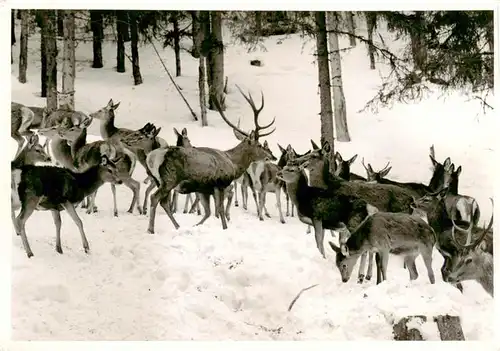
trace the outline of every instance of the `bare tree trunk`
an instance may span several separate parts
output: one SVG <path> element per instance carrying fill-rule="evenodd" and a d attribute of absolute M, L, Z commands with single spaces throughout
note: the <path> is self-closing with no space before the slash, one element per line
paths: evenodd
<path fill-rule="evenodd" d="M 21 14 L 18 9 L 17 11 L 13 10 L 11 10 L 14 12 L 16 12 L 16 18 L 17 20 L 21 20 Z"/>
<path fill-rule="evenodd" d="M 205 63 L 205 59 L 202 55 L 199 58 L 199 78 L 198 82 L 199 90 L 199 95 L 201 114 L 201 121 L 202 127 L 207 126 L 208 126 L 207 115 L 206 99 L 205 80 L 205 74 L 206 70 Z"/>
<path fill-rule="evenodd" d="M 260 11 L 256 11 L 254 12 L 255 20 L 255 35 L 258 37 L 260 37 L 262 32 L 262 12 Z"/>
<path fill-rule="evenodd" d="M 424 40 L 421 33 L 424 28 L 422 28 L 423 20 L 423 11 L 416 11 L 415 15 L 415 19 L 414 21 L 417 29 L 412 31 L 410 34 L 411 48 L 414 64 L 415 68 L 422 70 L 426 69 L 425 68 L 425 64 L 427 60 L 427 53 L 426 49 L 424 45 Z"/>
<path fill-rule="evenodd" d="M 104 37 L 103 13 L 99 10 L 90 10 L 91 29 L 93 33 L 93 61 L 92 68 L 103 68 L 102 47 L 102 41 Z"/>
<path fill-rule="evenodd" d="M 367 24 L 368 38 L 369 42 L 372 43 L 373 41 L 373 34 L 376 26 L 377 16 L 375 12 L 365 12 Z M 368 50 L 370 62 L 370 67 L 373 71 L 375 68 L 375 50 L 372 44 L 368 44 Z"/>
<path fill-rule="evenodd" d="M 338 28 L 339 13 L 335 12 L 327 12 L 327 21 L 328 37 L 330 53 L 330 61 L 331 77 L 333 97 L 334 106 L 335 128 L 337 140 L 341 142 L 347 142 L 351 141 L 346 118 L 346 104 L 343 89 L 341 69 L 341 60 L 339 48 L 338 36 L 336 32 Z"/>
<path fill-rule="evenodd" d="M 347 14 L 346 15 L 348 31 L 348 33 L 354 36 L 349 36 L 350 46 L 352 47 L 356 47 L 356 38 L 354 37 L 355 33 L 355 28 L 354 13 L 350 11 L 349 11 L 345 13 Z"/>
<path fill-rule="evenodd" d="M 74 87 L 75 77 L 75 21 L 74 12 L 71 10 L 66 10 L 62 11 L 58 11 L 63 20 L 64 37 L 63 60 L 62 93 L 60 97 L 60 108 L 73 111 L 75 107 L 74 102 L 74 95 L 75 91 Z"/>
<path fill-rule="evenodd" d="M 125 48 L 124 44 L 126 37 L 128 34 L 128 20 L 126 15 L 126 11 L 121 10 L 117 10 L 116 13 L 117 38 L 117 72 L 122 73 L 126 72 L 125 65 Z"/>
<path fill-rule="evenodd" d="M 213 86 L 212 75 L 211 69 L 213 65 L 212 60 L 213 62 L 213 55 L 211 34 L 210 11 L 200 11 L 200 22 L 201 28 L 203 32 L 203 40 L 201 44 L 200 49 L 201 55 L 206 57 L 206 77 L 209 90 L 212 89 L 209 87 Z M 210 45 L 207 44 L 207 41 L 210 41 Z"/>
<path fill-rule="evenodd" d="M 63 24 L 64 12 L 66 10 L 56 10 L 57 20 L 57 36 L 59 37 L 63 37 L 64 35 L 64 22 Z"/>
<path fill-rule="evenodd" d="M 200 38 L 198 34 L 200 31 L 200 20 L 199 15 L 200 17 L 200 11 L 190 11 L 191 16 L 192 20 L 192 33 L 193 47 L 191 53 L 191 55 L 195 58 L 199 58 L 200 56 L 200 44 L 201 46 Z"/>
<path fill-rule="evenodd" d="M 316 39 L 318 63 L 318 76 L 320 92 L 321 118 L 321 142 L 323 146 L 326 141 L 330 144 L 331 149 L 330 166 L 330 171 L 332 174 L 335 170 L 334 151 L 333 111 L 332 111 L 329 69 L 327 37 L 325 12 L 321 11 L 315 12 L 316 30 Z"/>
<path fill-rule="evenodd" d="M 11 11 L 11 65 L 13 62 L 13 55 L 12 50 L 13 52 L 13 46 L 16 42 L 15 29 L 15 11 L 13 8 Z M 18 15 L 19 13 L 20 9 L 19 11 L 18 9 Z"/>
<path fill-rule="evenodd" d="M 46 48 L 47 44 L 47 17 L 46 10 L 36 10 L 37 17 L 39 20 L 41 36 L 40 44 L 41 64 L 41 97 L 46 99 L 47 95 L 47 52 Z"/>
<path fill-rule="evenodd" d="M 19 75 L 18 79 L 20 83 L 26 83 L 27 63 L 28 36 L 29 28 L 29 14 L 28 10 L 17 10 L 21 12 L 21 24 L 20 45 L 19 68 Z"/>
<path fill-rule="evenodd" d="M 49 113 L 56 110 L 58 106 L 57 95 L 57 50 L 56 27 L 56 17 L 55 10 L 46 10 L 46 41 L 47 71 L 47 109 Z"/>
<path fill-rule="evenodd" d="M 171 14 L 171 21 L 173 25 L 173 40 L 175 57 L 176 69 L 176 77 L 181 76 L 181 69 L 180 48 L 180 32 L 178 16 L 178 11 L 172 11 Z"/>
<path fill-rule="evenodd" d="M 209 86 L 210 96 L 209 103 L 211 111 L 216 109 L 213 103 L 214 97 L 220 104 L 222 109 L 225 110 L 225 105 L 223 97 L 224 91 L 224 51 L 222 35 L 222 26 L 221 11 L 211 11 L 211 24 L 213 44 L 212 51 L 212 61 L 210 64 L 210 69 L 212 76 L 212 86 Z"/>
<path fill-rule="evenodd" d="M 131 42 L 132 62 L 134 82 L 134 85 L 139 85 L 143 83 L 142 77 L 140 71 L 139 59 L 138 42 L 138 36 L 137 19 L 136 12 L 132 10 L 133 11 L 129 11 L 129 16 L 131 36 Z"/>
<path fill-rule="evenodd" d="M 493 53 L 494 51 L 494 24 L 493 17 L 490 22 L 487 24 L 486 29 L 486 38 L 488 43 L 488 47 L 489 51 Z"/>

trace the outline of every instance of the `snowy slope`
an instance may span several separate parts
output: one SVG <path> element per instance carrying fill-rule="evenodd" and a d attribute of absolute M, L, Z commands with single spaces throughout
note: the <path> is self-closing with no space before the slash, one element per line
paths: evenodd
<path fill-rule="evenodd" d="M 393 321 L 404 315 L 450 313 L 460 315 L 467 340 L 490 340 L 493 336 L 493 301 L 476 282 L 466 282 L 464 294 L 440 280 L 441 256 L 435 251 L 433 266 L 438 282 L 430 286 L 421 258 L 417 260 L 420 278 L 411 284 L 399 258 L 392 257 L 389 264 L 389 280 L 376 287 L 373 281 L 359 286 L 354 279 L 343 285 L 334 263 L 334 253 L 327 249 L 328 261 L 319 257 L 312 235 L 305 235 L 306 227 L 295 218 L 286 217 L 287 224 L 279 224 L 274 195 L 268 195 L 267 206 L 273 218 L 259 222 L 252 199 L 248 211 L 233 207 L 229 230 L 222 231 L 219 220 L 211 218 L 201 227 L 192 227 L 200 219 L 194 215 L 175 214 L 182 228 L 176 231 L 162 209 L 158 208 L 155 235 L 146 234 L 148 217 L 125 212 L 131 202 L 131 191 L 122 186 L 118 188 L 119 218 L 113 218 L 110 186 L 105 184 L 96 197 L 100 212 L 89 216 L 79 209 L 91 248 L 91 255 L 84 255 L 77 228 L 64 212 L 62 234 L 64 256 L 54 251 L 54 227 L 50 213 L 37 211 L 27 222 L 27 232 L 35 257 L 27 259 L 20 240 L 12 231 L 12 338 L 18 340 L 217 340 L 390 340 Z M 438 161 L 450 156 L 456 165 L 463 165 L 459 192 L 476 197 L 481 207 L 481 222 L 489 219 L 491 208 L 488 198 L 493 195 L 493 146 L 495 134 L 493 113 L 482 115 L 477 102 L 468 102 L 458 93 L 441 101 L 436 94 L 417 104 L 397 105 L 378 114 L 357 113 L 374 92 L 379 82 L 379 71 L 370 71 L 365 47 L 359 44 L 355 49 L 343 53 L 343 75 L 352 143 L 337 143 L 336 147 L 345 158 L 360 154 L 352 170 L 363 175 L 361 157 L 378 169 L 390 161 L 393 167 L 389 177 L 396 180 L 428 182 L 431 176 L 428 149 L 434 143 Z M 267 139 L 278 157 L 278 141 L 283 147 L 290 143 L 301 153 L 310 148 L 310 138 L 319 140 L 319 100 L 313 42 L 294 36 L 279 43 L 276 37 L 265 41 L 267 52 L 248 53 L 244 47 L 228 45 L 225 57 L 225 71 L 230 83 L 226 114 L 235 122 L 241 117 L 243 129 L 252 128 L 252 113 L 233 85 L 238 84 L 257 98 L 262 89 L 267 103 L 261 117 L 268 121 L 275 115 L 277 131 Z M 111 41 L 103 45 L 105 68 L 97 70 L 89 68 L 92 57 L 91 43 L 80 42 L 77 48 L 76 109 L 91 112 L 105 105 L 110 98 L 121 103 L 115 120 L 118 126 L 136 129 L 151 121 L 162 128 L 161 136 L 173 144 L 175 140 L 172 128 L 187 127 L 192 144 L 228 149 L 237 143 L 232 132 L 215 112 L 208 111 L 209 127 L 202 129 L 191 120 L 189 111 L 173 87 L 151 47 L 140 47 L 140 61 L 144 84 L 134 88 L 129 61 L 124 75 L 114 72 L 116 49 Z M 17 57 L 12 68 L 12 99 L 28 105 L 44 105 L 39 96 L 39 35 L 33 35 L 29 42 L 28 84 L 17 83 Z M 184 52 L 182 58 L 183 77 L 175 78 L 190 104 L 197 112 L 197 61 Z M 159 50 L 171 73 L 175 69 L 172 49 Z M 287 312 L 288 305 L 301 289 L 316 283 L 320 285 L 302 294 L 291 312 Z M 89 130 L 92 140 L 98 140 L 99 124 L 95 120 Z M 429 339 L 439 339 L 435 325 L 424 328 Z M 265 67 L 250 67 L 249 59 L 262 58 Z M 134 177 L 141 182 L 145 171 L 138 164 Z M 15 153 L 15 143 L 11 141 L 11 154 Z"/>

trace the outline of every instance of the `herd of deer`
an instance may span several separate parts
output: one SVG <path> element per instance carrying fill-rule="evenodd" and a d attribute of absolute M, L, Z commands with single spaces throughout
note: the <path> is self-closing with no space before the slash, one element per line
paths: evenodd
<path fill-rule="evenodd" d="M 348 282 L 357 261 L 361 256 L 357 282 L 371 279 L 374 258 L 377 270 L 377 284 L 386 279 L 389 254 L 402 256 L 411 280 L 418 279 L 415 258 L 422 256 L 431 283 L 435 282 L 432 266 L 432 253 L 435 246 L 445 259 L 441 271 L 443 280 L 453 284 L 462 291 L 461 280 L 476 280 L 493 297 L 493 214 L 487 228 L 477 227 L 481 210 L 473 197 L 458 194 L 458 182 L 462 167 L 455 168 L 449 157 L 442 163 L 436 161 L 433 145 L 430 150 L 433 173 L 429 184 L 396 182 L 385 178 L 391 169 L 388 165 L 378 172 L 362 163 L 367 173 L 367 178 L 349 172 L 357 154 L 346 162 L 338 152 L 333 156 L 327 141 L 320 148 L 311 139 L 312 149 L 300 156 L 289 144 L 285 149 L 279 145 L 281 156 L 277 161 L 266 141 L 261 144 L 261 138 L 270 135 L 275 129 L 264 132 L 274 124 L 274 119 L 265 126 L 259 125 L 259 115 L 265 105 L 263 93 L 261 107 L 257 108 L 251 94 L 246 95 L 238 88 L 253 110 L 255 129 L 249 132 L 242 130 L 225 116 L 218 102 L 214 102 L 221 117 L 232 129 L 239 142 L 234 148 L 224 151 L 212 148 L 192 146 L 185 127 L 180 133 L 174 128 L 177 138 L 176 146 L 170 146 L 158 135 L 161 129 L 149 123 L 137 131 L 114 126 L 115 112 L 119 105 L 110 100 L 106 106 L 88 116 L 80 112 L 57 110 L 49 114 L 42 108 L 11 102 L 12 136 L 19 144 L 15 159 L 11 163 L 11 186 L 12 220 L 28 257 L 32 256 L 24 225 L 34 210 L 51 210 L 56 228 L 56 251 L 62 253 L 60 234 L 61 224 L 60 211 L 66 210 L 79 229 L 85 252 L 90 251 L 82 222 L 75 208 L 79 204 L 87 208 L 87 214 L 96 211 L 95 196 L 100 186 L 107 182 L 111 183 L 114 216 L 118 216 L 115 185 L 123 183 L 133 191 L 133 197 L 128 212 L 147 213 L 147 199 L 150 193 L 149 233 L 154 233 L 156 209 L 161 204 L 176 229 L 180 227 L 173 215 L 177 208 L 177 193 L 187 194 L 183 213 L 201 213 L 199 203 L 203 207 L 204 215 L 197 225 L 203 224 L 210 215 L 210 196 L 215 199 L 215 215 L 220 218 L 223 230 L 227 228 L 233 196 L 238 207 L 237 189 L 240 184 L 243 208 L 247 210 L 248 188 L 252 191 L 259 219 L 270 217 L 265 204 L 266 192 L 275 193 L 281 223 L 286 223 L 281 208 L 281 190 L 286 194 L 286 216 L 294 216 L 294 206 L 300 221 L 314 229 L 317 248 L 324 258 L 324 229 L 339 231 L 339 245 L 329 242 L 336 255 L 336 265 L 344 282 Z M 140 182 L 132 178 L 137 159 L 149 175 L 143 182 L 149 182 L 142 207 L 140 203 Z M 87 142 L 87 129 L 94 119 L 100 120 L 101 141 Z M 47 150 L 39 144 L 38 134 L 48 139 Z M 330 172 L 330 161 L 335 161 L 335 175 Z M 50 160 L 57 165 L 36 165 Z"/>

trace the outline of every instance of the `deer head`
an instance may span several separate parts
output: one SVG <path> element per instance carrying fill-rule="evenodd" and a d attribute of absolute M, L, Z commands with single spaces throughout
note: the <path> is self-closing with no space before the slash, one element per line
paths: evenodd
<path fill-rule="evenodd" d="M 116 103 L 118 104 L 114 104 L 112 99 L 110 99 L 107 105 L 97 111 L 93 113 L 89 114 L 90 117 L 101 120 L 108 120 L 115 117 L 114 112 L 119 106 L 120 102 Z"/>
<path fill-rule="evenodd" d="M 99 170 L 101 177 L 101 178 L 104 182 L 108 182 L 116 184 L 122 184 L 121 176 L 119 171 L 114 162 L 109 159 L 106 155 L 102 155 Z"/>
<path fill-rule="evenodd" d="M 377 172 L 374 171 L 370 163 L 369 163 L 367 167 L 364 162 L 364 157 L 362 160 L 362 164 L 367 174 L 367 182 L 375 183 L 378 182 L 388 174 L 392 168 L 393 167 L 389 167 L 390 163 L 389 161 L 383 168 Z"/>
<path fill-rule="evenodd" d="M 43 148 L 39 143 L 39 138 L 37 134 L 33 134 L 28 137 L 27 143 L 23 149 L 22 149 L 13 162 L 21 162 L 24 164 L 34 164 L 38 162 L 48 162 L 52 159 L 46 153 Z"/>
<path fill-rule="evenodd" d="M 247 159 L 252 162 L 267 159 L 276 159 L 272 154 L 268 148 L 266 149 L 260 144 L 259 139 L 272 134 L 275 130 L 275 128 L 268 132 L 262 132 L 271 127 L 275 122 L 275 118 L 268 124 L 263 126 L 259 124 L 259 115 L 264 106 L 264 96 L 261 92 L 262 100 L 261 108 L 256 108 L 254 101 L 250 93 L 246 96 L 238 85 L 238 89 L 252 109 L 254 116 L 254 121 L 255 129 L 248 133 L 242 130 L 229 121 L 221 107 L 220 102 L 215 98 L 212 100 L 221 117 L 233 130 L 237 138 L 241 139 L 239 146 L 246 154 Z"/>
<path fill-rule="evenodd" d="M 434 144 L 430 148 L 429 156 L 432 162 L 432 166 L 431 170 L 433 173 L 431 179 L 429 183 L 429 187 L 434 191 L 438 191 L 442 189 L 447 187 L 450 182 L 451 173 L 452 173 L 451 167 L 452 165 L 450 157 L 447 157 L 442 164 L 436 161 L 435 157 Z"/>
<path fill-rule="evenodd" d="M 349 179 L 350 169 L 351 166 L 355 161 L 358 155 L 356 154 L 345 162 L 339 152 L 336 152 L 335 155 L 336 168 L 335 175 L 336 175 L 344 179 Z"/>
<path fill-rule="evenodd" d="M 177 146 L 184 147 L 192 147 L 192 145 L 188 136 L 188 133 L 186 128 L 183 128 L 181 132 L 179 134 L 179 132 L 174 126 L 173 130 L 177 137 L 176 147 Z"/>

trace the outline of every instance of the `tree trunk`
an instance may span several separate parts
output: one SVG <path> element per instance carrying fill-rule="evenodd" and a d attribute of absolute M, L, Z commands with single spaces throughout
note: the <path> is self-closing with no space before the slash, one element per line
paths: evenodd
<path fill-rule="evenodd" d="M 321 142 L 323 146 L 326 141 L 330 144 L 331 151 L 330 154 L 330 171 L 332 175 L 335 170 L 334 151 L 333 111 L 332 111 L 329 68 L 327 37 L 325 11 L 315 11 L 316 33 L 316 39 L 318 63 L 318 76 L 320 92 L 321 116 Z"/>
<path fill-rule="evenodd" d="M 37 10 L 36 15 L 37 21 L 40 26 L 41 38 L 40 43 L 41 65 L 41 97 L 46 99 L 47 95 L 47 53 L 46 49 L 47 43 L 47 24 L 46 26 L 47 18 L 47 13 L 46 15 L 47 10 Z"/>
<path fill-rule="evenodd" d="M 338 30 L 338 26 L 339 14 L 336 12 L 327 12 L 329 50 L 330 52 L 330 61 L 331 77 L 333 97 L 334 106 L 335 128 L 337 140 L 341 142 L 347 142 L 351 141 L 346 118 L 346 104 L 343 89 L 341 69 L 341 60 L 339 48 L 338 34 L 334 31 Z"/>
<path fill-rule="evenodd" d="M 128 24 L 124 23 L 127 19 L 126 16 L 125 11 L 121 10 L 116 10 L 117 42 L 117 72 L 121 73 L 125 73 L 125 49 L 124 45 L 126 32 L 128 34 Z"/>
<path fill-rule="evenodd" d="M 208 126 L 207 115 L 206 101 L 205 78 L 205 73 L 206 69 L 205 64 L 205 59 L 202 55 L 199 58 L 199 78 L 198 82 L 199 90 L 199 95 L 201 115 L 201 121 L 202 127 L 207 126 Z"/>
<path fill-rule="evenodd" d="M 347 25 L 349 34 L 354 35 L 355 35 L 355 30 L 354 13 L 350 11 L 349 11 L 347 12 L 346 13 Z M 356 40 L 354 36 L 349 36 L 350 46 L 352 47 L 356 47 Z"/>
<path fill-rule="evenodd" d="M 63 60 L 62 92 L 60 98 L 60 108 L 74 111 L 74 99 L 75 65 L 75 21 L 74 12 L 70 10 L 58 11 L 63 20 L 64 37 Z"/>
<path fill-rule="evenodd" d="M 11 65 L 13 62 L 13 52 L 12 54 L 13 49 L 12 46 L 16 43 L 15 28 L 15 10 L 11 10 Z M 18 9 L 18 13 L 19 15 L 19 11 Z"/>
<path fill-rule="evenodd" d="M 368 50 L 370 62 L 370 67 L 373 71 L 375 68 L 375 50 L 372 44 L 373 40 L 373 34 L 376 26 L 377 16 L 375 12 L 366 12 L 367 29 L 368 33 L 368 39 L 370 43 L 369 45 L 368 43 Z"/>
<path fill-rule="evenodd" d="M 262 12 L 260 11 L 256 11 L 254 12 L 255 26 L 255 33 L 256 37 L 260 37 L 262 32 Z"/>
<path fill-rule="evenodd" d="M 26 83 L 27 63 L 28 36 L 29 28 L 29 14 L 28 10 L 17 10 L 21 12 L 21 24 L 20 45 L 19 68 L 19 75 L 18 79 L 20 83 Z"/>
<path fill-rule="evenodd" d="M 197 58 L 201 57 L 200 56 L 200 50 L 201 42 L 204 38 L 202 36 L 200 40 L 200 37 L 198 33 L 201 32 L 200 21 L 200 11 L 190 11 L 191 16 L 192 20 L 192 33 L 193 47 L 191 53 L 192 57 Z"/>
<path fill-rule="evenodd" d="M 102 41 L 104 37 L 103 26 L 104 28 L 103 21 L 103 13 L 99 10 L 90 10 L 91 29 L 93 33 L 93 61 L 92 68 L 103 68 L 102 47 Z"/>
<path fill-rule="evenodd" d="M 132 10 L 133 11 L 129 11 L 129 16 L 131 36 L 131 41 L 132 63 L 134 81 L 134 85 L 139 85 L 143 82 L 140 70 L 139 60 L 138 41 L 139 40 L 138 36 L 137 19 L 136 12 Z"/>
<path fill-rule="evenodd" d="M 16 18 L 17 20 L 21 20 L 21 15 L 20 10 L 17 10 L 17 12 L 14 10 L 11 11 L 16 12 Z"/>
<path fill-rule="evenodd" d="M 176 11 L 172 11 L 171 18 L 171 19 L 173 26 L 173 33 L 174 51 L 175 55 L 176 71 L 176 77 L 181 76 L 181 69 L 180 48 L 180 31 L 178 17 L 178 12 Z"/>
<path fill-rule="evenodd" d="M 66 10 L 56 10 L 57 20 L 57 36 L 60 37 L 64 37 L 64 22 L 63 24 L 64 18 L 64 11 Z"/>
<path fill-rule="evenodd" d="M 421 70 L 425 70 L 425 64 L 427 60 L 427 52 L 424 44 L 424 40 L 421 33 L 424 30 L 423 25 L 423 11 L 416 11 L 415 16 L 414 25 L 411 27 L 414 28 L 410 33 L 411 46 L 411 50 L 415 68 Z"/>
<path fill-rule="evenodd" d="M 46 10 L 46 43 L 47 67 L 47 111 L 50 113 L 56 110 L 58 106 L 57 95 L 57 50 L 56 27 L 57 23 L 55 10 Z"/>
<path fill-rule="evenodd" d="M 211 69 L 212 65 L 213 57 L 211 46 L 211 30 L 210 15 L 210 11 L 200 11 L 200 22 L 201 28 L 203 32 L 203 39 L 200 47 L 201 51 L 201 55 L 206 57 L 206 77 L 209 90 L 212 85 L 213 87 L 212 78 L 212 74 Z M 210 43 L 210 45 L 207 44 L 208 40 Z"/>
<path fill-rule="evenodd" d="M 213 60 L 212 60 L 210 69 L 212 77 L 212 86 L 208 88 L 210 92 L 209 107 L 212 110 L 217 110 L 212 99 L 217 99 L 221 106 L 222 110 L 225 110 L 225 106 L 223 97 L 224 95 L 224 51 L 222 35 L 222 26 L 221 11 L 211 11 L 211 27 L 212 31 L 213 47 L 211 51 Z"/>

